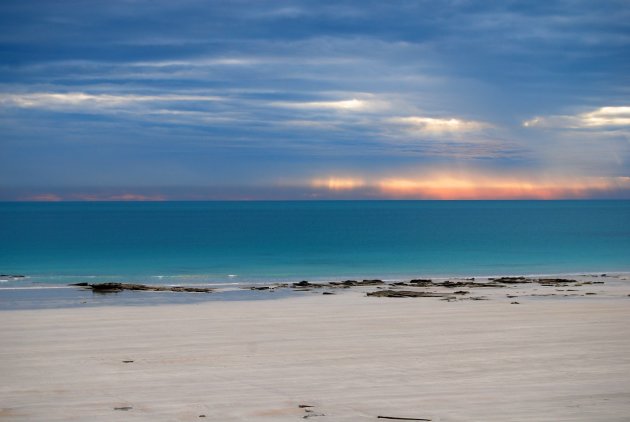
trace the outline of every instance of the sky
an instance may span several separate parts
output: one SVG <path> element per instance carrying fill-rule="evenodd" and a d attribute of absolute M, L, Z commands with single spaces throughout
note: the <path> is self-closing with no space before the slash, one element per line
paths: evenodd
<path fill-rule="evenodd" d="M 87 200 L 428 199 L 537 199 L 630 198 L 630 3 L 626 0 L 571 1 L 281 0 L 107 0 L 5 0 L 0 3 L 0 200 Z"/>

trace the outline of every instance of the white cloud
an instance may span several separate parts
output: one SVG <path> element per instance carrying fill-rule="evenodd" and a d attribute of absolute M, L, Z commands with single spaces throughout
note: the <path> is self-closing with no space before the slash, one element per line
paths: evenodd
<path fill-rule="evenodd" d="M 327 110 L 341 112 L 382 112 L 391 108 L 392 104 L 389 99 L 383 98 L 370 93 L 362 92 L 355 92 L 330 91 L 326 92 L 320 92 L 320 95 L 327 95 L 333 99 L 322 101 L 278 101 L 270 102 L 269 105 L 274 107 L 308 111 L 323 111 Z"/>
<path fill-rule="evenodd" d="M 90 94 L 82 92 L 72 92 L 68 93 L 38 93 L 16 94 L 0 94 L 0 104 L 4 106 L 24 108 L 56 108 L 85 106 L 94 107 L 117 107 L 136 103 L 157 102 L 198 102 L 219 101 L 222 97 L 210 96 L 180 95 L 122 95 L 100 94 Z"/>
<path fill-rule="evenodd" d="M 586 126 L 591 126 L 595 127 L 602 126 L 630 126 L 630 107 L 603 107 L 592 112 L 585 113 L 581 116 L 582 120 Z"/>
<path fill-rule="evenodd" d="M 354 98 L 350 100 L 330 101 L 300 102 L 274 102 L 270 104 L 278 107 L 310 110 L 323 109 L 342 111 L 359 111 L 368 109 L 370 106 L 370 102 Z"/>
<path fill-rule="evenodd" d="M 439 118 L 419 116 L 409 116 L 407 117 L 397 117 L 389 118 L 387 122 L 405 126 L 414 132 L 419 132 L 423 134 L 431 134 L 435 135 L 448 134 L 478 132 L 492 126 L 485 122 L 470 120 L 466 120 L 455 118 Z"/>
<path fill-rule="evenodd" d="M 626 127 L 630 127 L 630 106 L 606 106 L 591 111 L 573 115 L 563 115 L 541 116 L 522 122 L 524 127 L 558 128 L 563 129 L 590 129 L 599 128 L 604 129 L 608 128 L 613 129 Z"/>
<path fill-rule="evenodd" d="M 201 67 L 224 66 L 250 66 L 263 63 L 266 61 L 260 58 L 246 57 L 221 57 L 219 58 L 204 58 L 188 60 L 176 60 L 154 61 L 145 61 L 128 63 L 129 66 L 134 67 L 155 67 L 159 68 L 166 67 Z"/>

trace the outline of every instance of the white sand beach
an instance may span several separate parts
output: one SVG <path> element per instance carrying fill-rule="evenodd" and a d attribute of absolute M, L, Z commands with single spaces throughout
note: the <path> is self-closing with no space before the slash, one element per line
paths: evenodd
<path fill-rule="evenodd" d="M 366 297 L 360 288 L 327 297 L 320 294 L 279 300 L 239 302 L 212 302 L 190 305 L 10 311 L 0 312 L 0 421 L 294 421 L 306 419 L 317 421 L 377 421 L 379 416 L 447 421 L 630 421 L 630 289 L 621 285 L 606 295 L 601 286 L 597 296 L 529 298 L 513 305 L 500 291 L 490 300 L 449 302 L 434 298 L 388 298 Z"/>

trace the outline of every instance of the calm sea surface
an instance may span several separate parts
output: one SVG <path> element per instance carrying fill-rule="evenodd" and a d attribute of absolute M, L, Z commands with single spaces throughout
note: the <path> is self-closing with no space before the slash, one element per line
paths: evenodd
<path fill-rule="evenodd" d="M 630 201 L 326 201 L 322 202 L 175 202 L 153 203 L 0 203 L 0 274 L 26 274 L 28 279 L 13 281 L 4 279 L 0 287 L 60 285 L 80 281 L 131 281 L 172 284 L 236 283 L 374 277 L 389 279 L 428 276 L 458 276 L 629 271 L 630 267 Z"/>

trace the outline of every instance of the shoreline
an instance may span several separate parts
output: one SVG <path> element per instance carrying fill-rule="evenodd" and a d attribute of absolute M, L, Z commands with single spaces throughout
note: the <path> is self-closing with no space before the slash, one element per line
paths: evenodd
<path fill-rule="evenodd" d="M 543 288 L 532 284 L 487 290 L 488 300 L 445 301 L 438 298 L 397 298 L 366 296 L 365 291 L 375 286 L 340 289 L 333 296 L 312 291 L 276 300 L 224 301 L 156 306 L 122 306 L 4 311 L 0 334 L 0 371 L 3 375 L 0 415 L 4 421 L 48 420 L 213 421 L 295 421 L 307 418 L 323 422 L 377 421 L 379 416 L 424 419 L 438 422 L 543 420 L 621 422 L 630 414 L 630 325 L 630 285 L 626 280 L 615 282 L 577 286 L 581 293 L 596 292 L 594 296 L 546 296 L 518 297 L 519 305 L 513 305 L 505 294 Z M 179 296 L 183 293 L 160 293 Z"/>
<path fill-rule="evenodd" d="M 71 283 L 65 281 L 67 280 L 74 282 L 100 280 L 104 282 L 115 281 L 120 282 L 124 280 L 131 282 L 137 281 L 179 279 L 183 280 L 190 279 L 205 279 L 209 281 L 200 285 L 213 285 L 222 284 L 226 285 L 251 284 L 267 284 L 275 282 L 293 282 L 305 279 L 318 282 L 341 281 L 348 279 L 381 279 L 385 281 L 402 281 L 406 279 L 423 278 L 445 279 L 466 278 L 476 278 L 485 279 L 489 278 L 522 276 L 528 277 L 581 276 L 590 276 L 595 277 L 605 275 L 622 276 L 626 275 L 630 276 L 630 269 L 624 270 L 614 269 L 616 270 L 578 271 L 522 272 L 510 271 L 499 272 L 492 274 L 461 273 L 441 274 L 419 272 L 395 274 L 397 275 L 378 273 L 358 273 L 339 276 L 335 275 L 321 276 L 245 276 L 234 274 L 221 276 L 202 274 L 132 274 L 128 275 L 118 274 L 85 275 L 53 274 L 42 274 L 23 272 L 4 272 L 0 277 L 0 283 L 41 279 L 49 280 L 60 279 L 59 285 L 66 286 Z M 194 286 L 195 282 L 187 285 Z"/>
<path fill-rule="evenodd" d="M 216 284 L 154 284 L 92 283 L 84 282 L 80 285 L 48 286 L 26 286 L 0 287 L 0 311 L 16 309 L 49 309 L 71 307 L 110 306 L 157 306 L 162 305 L 225 301 L 269 300 L 315 293 L 320 294 L 338 294 L 351 288 L 365 294 L 371 294 L 381 290 L 400 290 L 409 289 L 420 294 L 431 293 L 445 296 L 451 300 L 462 300 L 478 296 L 495 300 L 499 297 L 500 291 L 509 292 L 524 297 L 560 294 L 552 291 L 552 287 L 577 287 L 596 284 L 606 285 L 606 291 L 615 291 L 630 285 L 630 272 L 613 272 L 599 274 L 579 275 L 560 274 L 531 276 L 463 277 L 418 279 L 431 282 L 423 285 L 413 282 L 419 280 L 381 280 L 305 281 L 286 283 L 232 283 L 228 285 Z M 95 289 L 91 290 L 91 286 L 103 286 L 109 284 L 132 286 L 134 288 Z M 453 296 L 457 286 L 471 289 L 463 294 L 471 294 L 466 298 Z M 596 292 L 581 292 L 577 289 L 566 289 L 578 291 L 567 295 L 567 298 Z M 547 280 L 559 280 L 561 284 L 555 283 L 545 286 Z M 537 292 L 538 288 L 548 288 L 546 293 Z M 510 282 L 509 279 L 522 279 L 522 282 Z M 509 280 L 502 284 L 500 280 Z M 369 285 L 368 281 L 377 282 Z"/>

